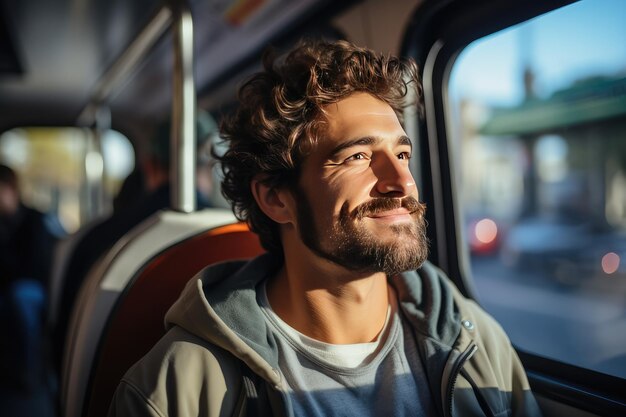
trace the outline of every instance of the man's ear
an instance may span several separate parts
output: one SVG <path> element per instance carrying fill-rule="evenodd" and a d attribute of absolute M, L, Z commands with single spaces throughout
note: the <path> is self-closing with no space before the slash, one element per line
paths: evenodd
<path fill-rule="evenodd" d="M 292 195 L 287 189 L 270 187 L 259 178 L 254 178 L 251 182 L 251 191 L 257 203 L 263 212 L 272 220 L 279 224 L 295 223 L 295 218 L 294 201 Z"/>

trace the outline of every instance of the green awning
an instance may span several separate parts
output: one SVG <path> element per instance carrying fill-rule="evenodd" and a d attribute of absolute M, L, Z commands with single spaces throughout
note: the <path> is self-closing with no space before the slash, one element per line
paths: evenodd
<path fill-rule="evenodd" d="M 594 79 L 579 83 L 569 88 L 558 92 L 548 99 L 527 101 L 516 107 L 495 109 L 491 117 L 479 128 L 479 133 L 487 136 L 520 135 L 535 134 L 553 132 L 568 127 L 626 116 L 626 77 L 614 79 Z"/>

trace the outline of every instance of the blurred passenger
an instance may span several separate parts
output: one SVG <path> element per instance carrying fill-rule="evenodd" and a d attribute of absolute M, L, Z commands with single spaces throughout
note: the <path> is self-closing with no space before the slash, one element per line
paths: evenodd
<path fill-rule="evenodd" d="M 140 161 L 140 172 L 130 173 L 137 178 L 130 177 L 127 183 L 129 196 L 119 196 L 113 215 L 93 227 L 79 241 L 69 259 L 65 275 L 62 279 L 58 316 L 53 331 L 53 352 L 56 368 L 60 369 L 69 322 L 76 298 L 81 286 L 91 269 L 104 254 L 120 239 L 134 227 L 158 211 L 170 207 L 169 158 L 171 124 L 167 121 L 158 128 L 155 136 L 151 141 L 146 157 Z M 199 114 L 196 133 L 198 144 L 203 144 L 210 134 L 217 130 L 215 122 Z M 202 195 L 197 195 L 197 208 L 211 207 L 209 198 Z M 139 197 L 132 195 L 132 188 L 138 193 Z M 138 178 L 142 179 L 142 186 L 136 182 Z M 201 160 L 197 166 L 202 167 Z"/>
<path fill-rule="evenodd" d="M 5 165 L 0 165 L 0 279 L 4 288 L 17 278 L 29 278 L 37 280 L 45 287 L 49 273 L 52 251 L 56 238 L 47 228 L 44 214 L 23 204 L 20 195 L 17 176 L 13 170 Z"/>
<path fill-rule="evenodd" d="M 43 313 L 46 295 L 45 291 L 50 271 L 51 255 L 56 238 L 47 227 L 44 214 L 23 204 L 21 200 L 17 174 L 6 165 L 0 165 L 0 309 L 2 340 L 0 344 L 0 363 L 3 387 L 32 389 L 41 381 L 43 369 L 40 354 L 41 350 Z"/>
<path fill-rule="evenodd" d="M 118 193 L 113 201 L 113 212 L 117 213 L 124 210 L 143 198 L 145 197 L 146 191 L 144 175 L 141 169 L 140 170 L 137 166 L 125 179 L 122 184 Z"/>

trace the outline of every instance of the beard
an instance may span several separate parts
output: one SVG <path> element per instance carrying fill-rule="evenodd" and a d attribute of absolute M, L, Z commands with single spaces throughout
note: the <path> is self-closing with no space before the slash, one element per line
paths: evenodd
<path fill-rule="evenodd" d="M 338 218 L 323 232 L 316 223 L 312 207 L 307 197 L 300 188 L 295 193 L 298 206 L 298 230 L 304 244 L 314 253 L 349 270 L 361 273 L 373 273 L 382 272 L 390 276 L 403 272 L 419 268 L 428 256 L 428 242 L 424 217 L 426 206 L 412 197 L 398 198 L 381 197 L 373 199 L 358 206 L 350 213 L 347 207 L 347 203 L 342 206 Z M 398 208 L 404 208 L 410 212 L 414 221 L 410 223 L 394 224 L 388 226 L 392 236 L 384 239 L 377 235 L 365 225 L 362 218 Z"/>

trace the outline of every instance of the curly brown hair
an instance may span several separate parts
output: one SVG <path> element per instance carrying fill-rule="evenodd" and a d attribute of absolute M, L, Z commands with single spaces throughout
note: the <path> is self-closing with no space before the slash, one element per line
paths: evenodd
<path fill-rule="evenodd" d="M 236 112 L 221 123 L 221 135 L 229 147 L 223 156 L 215 156 L 221 163 L 223 174 L 222 193 L 231 204 L 237 218 L 247 222 L 260 237 L 262 245 L 269 251 L 281 254 L 282 248 L 278 225 L 264 214 L 256 202 L 251 190 L 251 180 L 259 178 L 270 187 L 295 187 L 298 180 L 301 162 L 323 132 L 326 124 L 324 106 L 338 101 L 355 92 L 366 92 L 389 104 L 402 122 L 402 110 L 407 104 L 408 85 L 413 84 L 417 93 L 415 102 L 421 114 L 421 87 L 415 62 L 381 54 L 354 45 L 346 41 L 327 42 L 318 40 L 302 42 L 283 59 L 279 59 L 271 52 L 265 54 L 263 59 L 264 71 L 254 75 L 239 88 L 239 106 Z"/>

